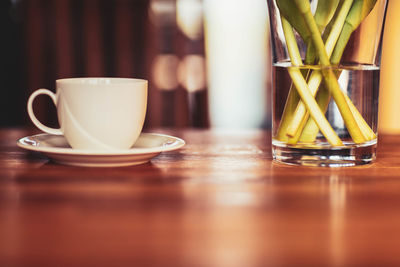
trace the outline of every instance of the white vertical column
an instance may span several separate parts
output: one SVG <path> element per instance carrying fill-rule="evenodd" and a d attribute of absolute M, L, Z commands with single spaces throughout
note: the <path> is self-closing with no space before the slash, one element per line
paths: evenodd
<path fill-rule="evenodd" d="M 262 126 L 269 118 L 270 114 L 267 114 L 267 92 L 266 88 L 267 70 L 267 42 L 268 38 L 267 7 L 266 1 L 233 0 L 204 0 L 205 18 L 205 31 L 209 96 L 210 121 L 212 127 L 237 128 L 252 128 Z"/>

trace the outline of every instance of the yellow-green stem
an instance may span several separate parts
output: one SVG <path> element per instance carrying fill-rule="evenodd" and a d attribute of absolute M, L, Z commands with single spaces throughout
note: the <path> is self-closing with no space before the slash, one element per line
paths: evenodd
<path fill-rule="evenodd" d="M 325 45 L 326 52 L 329 57 L 335 48 L 335 44 L 339 36 L 347 15 L 351 7 L 353 0 L 344 0 L 344 1 L 333 24 L 330 32 L 327 38 Z M 295 112 L 289 125 L 286 132 L 289 137 L 292 137 L 292 142 L 295 135 L 299 136 L 300 126 L 305 119 L 304 118 L 306 115 L 306 109 L 303 103 L 299 102 Z M 322 80 L 322 73 L 318 70 L 314 70 L 311 76 L 308 84 L 314 97 L 318 90 L 320 84 Z"/>
<path fill-rule="evenodd" d="M 292 120 L 293 115 L 296 107 L 299 102 L 301 102 L 298 94 L 292 83 L 290 87 L 288 95 L 283 112 L 275 138 L 280 141 L 284 142 L 288 142 L 287 129 L 289 124 Z M 300 55 L 295 52 L 297 48 L 298 52 L 297 43 L 295 37 L 294 37 L 292 28 L 290 23 L 285 17 L 281 15 L 281 19 L 283 30 L 288 32 L 286 34 L 289 39 L 288 44 L 288 49 L 289 55 L 292 60 L 292 64 L 300 66 L 303 65 Z M 312 46 L 308 46 L 308 51 L 306 60 L 306 64 L 310 64 L 315 60 L 315 55 Z M 302 73 L 304 77 L 307 77 L 308 71 L 304 70 Z M 309 38 L 308 44 L 313 44 Z M 292 47 L 294 43 L 296 47 Z"/>
<path fill-rule="evenodd" d="M 346 19 L 335 46 L 334 51 L 330 59 L 332 64 L 339 64 L 343 53 L 349 39 L 352 33 L 375 6 L 377 0 L 355 0 L 351 8 L 346 17 Z M 348 96 L 344 92 L 344 96 L 349 107 L 362 133 L 367 140 L 372 140 L 376 138 L 376 135 L 363 118 Z M 319 130 L 310 117 L 307 123 L 300 138 L 300 142 L 314 142 Z M 321 106 L 327 106 L 331 97 L 326 98 L 321 98 L 317 101 L 322 101 Z M 335 24 L 332 23 L 328 26 L 330 35 L 335 28 L 337 23 L 337 19 L 335 16 Z M 293 136 L 300 136 L 297 131 Z M 297 130 L 301 132 L 301 127 Z M 290 142 L 293 142 L 293 138 L 291 138 Z M 339 13 L 338 17 L 342 16 Z"/>
<path fill-rule="evenodd" d="M 295 86 L 299 95 L 306 106 L 309 112 L 328 141 L 332 146 L 342 146 L 343 144 L 340 139 L 332 128 L 322 112 L 319 108 L 317 103 L 315 99 L 311 93 L 305 80 L 298 66 L 302 66 L 302 62 L 300 54 L 298 49 L 296 40 L 294 36 L 293 30 L 289 22 L 283 17 L 281 17 L 283 29 L 290 58 L 292 63 L 295 67 L 289 67 L 288 71 Z"/>
<path fill-rule="evenodd" d="M 352 102 L 348 96 L 344 94 L 346 101 L 358 124 L 365 137 L 368 141 L 376 139 L 376 135 L 364 119 Z M 309 143 L 314 141 L 319 131 L 318 127 L 312 119 L 313 118 L 308 118 L 307 122 L 303 129 L 299 139 L 300 142 L 305 142 Z M 318 104 L 319 103 L 320 107 L 325 107 L 321 110 L 326 110 L 330 100 L 330 96 L 325 94 L 324 93 L 320 97 L 318 92 L 317 99 Z M 294 141 L 289 139 L 289 142 L 293 143 Z"/>
<path fill-rule="evenodd" d="M 300 68 L 294 67 L 289 67 L 288 70 L 290 76 L 302 100 L 306 106 L 310 114 L 318 126 L 325 137 L 332 146 L 343 146 L 342 142 L 327 120 L 322 112 L 319 107 L 315 99 L 308 88 L 308 86 L 302 74 L 299 69 Z"/>
<path fill-rule="evenodd" d="M 307 117 L 307 121 L 305 125 L 300 125 L 304 128 L 298 131 L 296 142 L 307 143 L 313 143 L 319 131 L 318 125 L 317 125 L 313 119 L 308 116 L 304 116 Z M 329 90 L 322 84 L 320 89 L 316 97 L 317 102 L 319 105 L 321 110 L 326 111 L 328 107 L 331 97 Z"/>
<path fill-rule="evenodd" d="M 322 69 L 322 73 L 325 80 L 326 84 L 330 91 L 339 109 L 347 128 L 347 129 L 355 143 L 362 143 L 366 141 L 366 139 L 358 126 L 343 94 L 341 90 L 335 75 L 330 67 L 330 63 L 329 58 L 326 52 L 324 44 L 319 32 L 318 28 L 313 17 L 308 0 L 294 0 L 303 16 L 307 26 L 311 34 L 312 39 L 321 63 L 325 68 Z M 324 130 L 320 128 L 321 132 Z"/>

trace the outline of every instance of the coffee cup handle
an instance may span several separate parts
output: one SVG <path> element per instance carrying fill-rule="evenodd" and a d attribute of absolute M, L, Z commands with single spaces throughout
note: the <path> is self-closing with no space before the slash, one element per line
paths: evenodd
<path fill-rule="evenodd" d="M 37 119 L 33 111 L 33 107 L 32 107 L 34 99 L 39 95 L 44 94 L 49 96 L 52 100 L 55 105 L 57 105 L 56 102 L 56 96 L 54 93 L 47 89 L 38 89 L 30 95 L 27 105 L 28 114 L 31 120 L 37 128 L 38 128 L 44 132 L 51 134 L 58 135 L 62 135 L 61 129 L 51 128 L 44 125 Z"/>

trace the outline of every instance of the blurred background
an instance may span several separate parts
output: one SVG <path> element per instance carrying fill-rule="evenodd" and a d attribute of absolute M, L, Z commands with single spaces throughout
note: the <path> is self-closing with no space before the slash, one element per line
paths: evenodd
<path fill-rule="evenodd" d="M 145 127 L 181 127 L 270 128 L 271 95 L 267 5 L 265 0 L 0 0 L 0 28 L 2 35 L 0 46 L 1 59 L 0 64 L 1 95 L 0 100 L 0 127 L 32 126 L 27 116 L 25 105 L 29 94 L 40 87 L 55 90 L 55 80 L 62 78 L 92 76 L 125 77 L 143 78 L 149 80 L 149 99 Z M 400 1 L 389 1 L 383 46 L 379 120 L 379 131 L 387 133 L 400 133 L 400 107 L 398 103 L 400 92 L 397 88 L 400 83 L 400 50 L 396 47 L 400 42 L 400 22 L 396 17 L 400 10 Z M 54 127 L 58 124 L 55 109 L 49 98 L 41 97 L 35 101 L 35 111 L 42 122 Z"/>
<path fill-rule="evenodd" d="M 2 32 L 0 70 L 2 96 L 0 100 L 0 127 L 32 126 L 25 109 L 28 96 L 37 88 L 46 88 L 55 91 L 55 79 L 74 77 L 94 76 L 143 78 L 149 80 L 149 101 L 145 127 L 185 127 L 264 128 L 269 126 L 270 108 L 269 100 L 268 26 L 266 1 L 230 0 L 1 0 L 0 5 L 0 28 Z M 41 121 L 53 127 L 57 126 L 56 110 L 48 97 L 44 96 L 36 99 L 34 107 Z"/>

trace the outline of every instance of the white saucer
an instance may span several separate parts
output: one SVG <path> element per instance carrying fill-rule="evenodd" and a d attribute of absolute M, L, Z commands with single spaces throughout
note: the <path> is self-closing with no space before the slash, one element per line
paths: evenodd
<path fill-rule="evenodd" d="M 91 150 L 82 150 L 72 149 L 67 142 L 64 136 L 59 135 L 41 134 L 25 137 L 18 140 L 17 145 L 21 148 L 42 153 L 57 163 L 76 166 L 103 167 L 115 167 L 136 165 L 148 162 L 152 158 L 158 155 L 162 152 L 170 151 L 178 149 L 186 144 L 182 139 L 175 137 L 161 134 L 149 133 L 142 133 L 132 148 L 127 150 L 121 150 L 108 152 Z"/>

